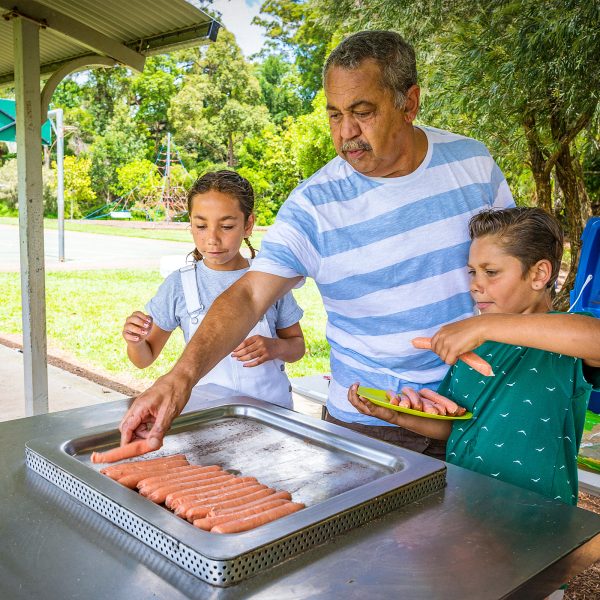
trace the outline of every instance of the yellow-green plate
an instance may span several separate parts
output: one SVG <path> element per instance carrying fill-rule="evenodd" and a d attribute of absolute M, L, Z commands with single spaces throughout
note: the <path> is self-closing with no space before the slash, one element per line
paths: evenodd
<path fill-rule="evenodd" d="M 366 398 L 375 404 L 393 410 L 413 415 L 420 417 L 445 420 L 467 420 L 472 418 L 472 412 L 467 412 L 461 416 L 454 416 L 436 415 L 423 412 L 394 405 L 387 400 L 385 391 L 376 389 L 359 386 L 358 390 L 358 394 L 363 397 Z"/>

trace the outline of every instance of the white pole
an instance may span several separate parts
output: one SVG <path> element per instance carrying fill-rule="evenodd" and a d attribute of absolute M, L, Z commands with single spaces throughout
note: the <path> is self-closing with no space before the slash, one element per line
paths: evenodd
<path fill-rule="evenodd" d="M 166 188 L 166 221 L 169 222 L 170 220 L 170 197 L 171 193 L 170 186 L 171 155 L 171 135 L 169 131 L 167 137 L 167 146 L 166 169 L 165 174 L 166 182 L 165 180 Z"/>
<path fill-rule="evenodd" d="M 63 109 L 60 108 L 48 111 L 48 116 L 54 116 L 56 120 L 55 130 L 57 141 L 57 205 L 58 229 L 59 261 L 64 263 L 65 259 L 64 224 L 64 138 L 63 115 Z"/>
<path fill-rule="evenodd" d="M 47 345 L 46 331 L 45 282 L 42 175 L 41 113 L 39 40 L 39 25 L 21 18 L 15 18 L 13 23 L 15 70 L 16 126 L 18 181 L 20 255 L 25 399 L 25 412 L 27 416 L 48 413 Z"/>

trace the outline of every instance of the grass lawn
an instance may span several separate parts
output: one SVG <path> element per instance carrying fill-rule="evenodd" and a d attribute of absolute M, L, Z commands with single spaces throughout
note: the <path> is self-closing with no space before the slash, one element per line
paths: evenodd
<path fill-rule="evenodd" d="M 142 310 L 146 302 L 151 298 L 162 281 L 159 271 L 115 270 L 102 271 L 50 272 L 46 274 L 47 330 L 49 349 L 56 348 L 77 360 L 87 368 L 101 372 L 114 379 L 133 387 L 143 388 L 167 371 L 180 354 L 184 346 L 181 330 L 175 331 L 155 364 L 144 370 L 137 369 L 128 361 L 125 343 L 121 336 L 122 327 L 126 317 L 135 310 Z M 295 298 L 306 313 L 301 322 L 307 343 L 307 354 L 302 360 L 287 366 L 288 375 L 295 377 L 329 371 L 329 347 L 325 340 L 325 314 L 319 294 L 313 281 L 309 280 L 301 289 L 294 291 Z M 0 307 L 0 334 L 22 334 L 19 273 L 0 273 L 0 289 L 4 290 Z"/>

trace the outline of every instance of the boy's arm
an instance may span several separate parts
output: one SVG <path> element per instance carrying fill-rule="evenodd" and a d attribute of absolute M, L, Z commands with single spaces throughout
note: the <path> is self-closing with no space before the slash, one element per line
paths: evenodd
<path fill-rule="evenodd" d="M 452 427 L 452 421 L 420 417 L 392 410 L 375 404 L 357 394 L 357 389 L 359 384 L 354 384 L 349 388 L 348 395 L 348 400 L 359 412 L 388 422 L 427 437 L 440 440 L 447 440 L 450 435 Z"/>
<path fill-rule="evenodd" d="M 493 341 L 520 346 L 524 346 L 581 358 L 587 366 L 600 367 L 600 319 L 578 314 L 544 314 L 485 314 L 447 325 L 441 328 L 432 338 L 432 348 L 447 364 L 455 364 L 458 355 L 478 347 L 485 341 Z"/>

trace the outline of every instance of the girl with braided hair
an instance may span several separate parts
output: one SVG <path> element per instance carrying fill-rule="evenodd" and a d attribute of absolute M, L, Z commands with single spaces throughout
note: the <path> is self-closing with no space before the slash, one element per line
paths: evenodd
<path fill-rule="evenodd" d="M 138 368 L 145 368 L 156 360 L 173 331 L 178 327 L 182 329 L 186 343 L 192 337 L 214 300 L 244 274 L 250 266 L 251 261 L 243 257 L 240 251 L 241 244 L 245 241 L 254 259 L 255 251 L 249 240 L 254 224 L 254 194 L 250 182 L 233 171 L 223 170 L 205 174 L 196 181 L 188 193 L 188 210 L 195 247 L 191 255 L 193 262 L 167 277 L 156 294 L 146 306 L 147 314 L 137 310 L 126 319 L 123 332 L 129 358 Z M 290 292 L 268 309 L 248 335 L 231 354 L 219 362 L 198 384 L 217 384 L 231 389 L 240 394 L 248 395 L 292 409 L 291 387 L 284 368 L 284 362 L 298 361 L 305 353 L 304 337 L 299 322 L 303 314 Z"/>

